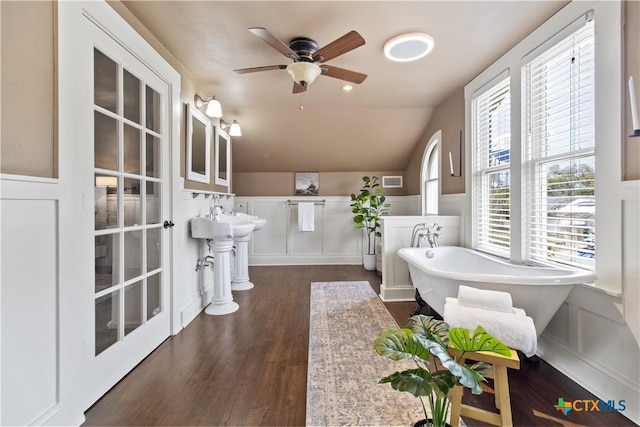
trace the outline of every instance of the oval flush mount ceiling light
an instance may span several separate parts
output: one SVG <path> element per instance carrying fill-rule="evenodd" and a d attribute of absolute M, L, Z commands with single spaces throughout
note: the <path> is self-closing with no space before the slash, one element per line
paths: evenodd
<path fill-rule="evenodd" d="M 401 34 L 394 37 L 387 41 L 384 46 L 384 54 L 388 59 L 399 62 L 406 62 L 416 60 L 425 56 L 433 49 L 434 43 L 434 39 L 428 34 L 420 32 L 410 32 Z"/>

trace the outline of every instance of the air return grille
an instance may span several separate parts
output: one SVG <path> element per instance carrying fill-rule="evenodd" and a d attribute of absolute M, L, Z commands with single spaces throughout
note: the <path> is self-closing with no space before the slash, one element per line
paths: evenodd
<path fill-rule="evenodd" d="M 403 180 L 402 176 L 383 176 L 382 179 L 382 187 L 385 188 L 399 188 L 403 187 Z"/>

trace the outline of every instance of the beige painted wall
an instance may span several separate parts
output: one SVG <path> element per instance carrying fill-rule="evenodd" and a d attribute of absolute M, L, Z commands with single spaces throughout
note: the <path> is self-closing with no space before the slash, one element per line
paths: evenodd
<path fill-rule="evenodd" d="M 640 1 L 624 1 L 625 11 L 625 74 L 623 79 L 624 85 L 625 113 L 625 117 L 623 129 L 623 180 L 636 180 L 640 179 L 640 137 L 628 137 L 632 132 L 632 122 L 630 110 L 628 82 L 630 75 L 634 79 L 636 91 L 635 95 L 637 103 L 640 105 Z"/>
<path fill-rule="evenodd" d="M 185 178 L 186 160 L 186 111 L 183 104 L 194 105 L 194 96 L 197 94 L 204 98 L 213 95 L 206 92 L 183 65 L 165 48 L 147 28 L 143 26 L 137 18 L 132 15 L 122 2 L 118 1 L 108 1 L 109 5 L 155 49 L 168 63 L 178 71 L 181 77 L 181 87 L 180 96 L 183 107 L 181 110 L 181 128 L 180 151 L 181 155 L 180 164 L 180 176 Z M 215 151 L 212 145 L 211 152 L 211 184 L 205 184 L 185 179 L 185 188 L 190 189 L 210 191 L 229 192 L 233 191 L 233 188 L 229 189 L 214 184 L 214 179 L 213 175 L 215 160 Z M 204 108 L 200 110 L 204 112 Z"/>
<path fill-rule="evenodd" d="M 56 106 L 55 90 L 57 86 L 55 70 L 56 54 L 56 2 L 45 1 L 31 2 L 20 1 L 14 2 L 0 1 L 1 29 L 1 111 L 0 172 L 4 173 L 45 177 L 57 177 Z M 205 97 L 209 95 L 195 81 L 188 72 L 120 2 L 108 2 L 120 15 L 181 74 L 181 102 L 192 104 L 196 93 Z M 185 139 L 185 111 L 181 109 L 181 148 L 180 175 L 185 177 L 186 148 Z M 185 180 L 185 188 L 226 192 L 227 188 L 214 185 L 212 177 L 212 184 L 208 185 Z M 212 172 L 215 158 L 212 150 Z"/>
<path fill-rule="evenodd" d="M 53 178 L 57 177 L 56 110 L 56 91 L 55 60 L 56 39 L 55 35 L 56 5 L 50 1 L 26 2 L 14 2 L 0 1 L 0 65 L 1 80 L 0 87 L 1 100 L 0 117 L 0 173 L 15 174 Z"/>
<path fill-rule="evenodd" d="M 454 173 L 459 175 L 460 153 L 460 131 L 464 129 L 464 88 L 459 88 L 453 92 L 438 106 L 429 123 L 411 159 L 405 172 L 407 195 L 419 195 L 421 183 L 421 165 L 425 148 L 429 140 L 440 129 L 442 133 L 441 149 L 441 165 L 440 163 L 442 194 L 448 194 L 465 193 L 465 173 L 464 169 L 460 177 L 451 177 L 448 154 L 451 150 L 454 166 Z M 462 164 L 465 164 L 464 147 L 462 153 Z M 463 132 L 463 142 L 465 137 Z"/>
<path fill-rule="evenodd" d="M 295 182 L 295 172 L 271 172 L 269 173 L 233 173 L 234 192 L 239 196 L 294 196 Z M 358 193 L 363 184 L 362 177 L 375 175 L 379 177 L 386 176 L 402 176 L 403 172 L 374 171 L 370 172 L 324 172 L 319 174 L 318 192 L 320 196 L 343 196 Z M 406 195 L 406 185 L 402 188 L 382 188 L 384 194 L 389 196 L 394 195 Z"/>
<path fill-rule="evenodd" d="M 55 41 L 55 3 L 47 1 L 35 2 L 14 2 L 0 1 L 1 106 L 0 113 L 0 172 L 45 177 L 57 177 Z M 436 130 L 442 129 L 442 156 L 441 170 L 448 172 L 448 152 L 451 151 L 455 162 L 458 157 L 459 130 L 464 128 L 464 106 L 463 87 L 454 92 L 439 105 L 412 157 L 404 174 L 405 180 L 404 194 L 412 195 L 420 193 L 420 168 L 425 145 Z M 624 91 L 626 118 L 624 122 L 623 136 L 631 132 L 626 81 L 631 74 L 636 82 L 636 95 L 640 97 L 640 1 L 625 1 L 626 10 Z M 181 99 L 182 103 L 192 103 L 196 93 L 206 97 L 210 95 L 193 79 L 189 73 L 119 1 L 111 1 L 110 5 L 156 49 L 182 76 Z M 267 178 L 267 174 L 232 174 L 232 191 L 245 195 L 254 191 L 253 186 L 257 185 L 265 191 L 276 191 L 286 195 L 293 187 L 293 171 L 285 178 L 275 175 Z M 622 137 L 624 180 L 640 180 L 640 139 Z M 345 191 L 345 177 L 349 174 L 363 175 L 367 172 L 346 172 L 344 176 L 339 173 L 335 176 L 323 177 L 321 191 L 340 193 Z M 442 179 L 443 194 L 464 193 L 465 170 L 462 177 L 451 177 L 444 173 Z M 186 157 L 184 115 L 181 121 L 181 168 L 180 175 L 184 177 Z M 185 181 L 185 188 L 204 190 L 225 191 L 224 187 Z M 261 179 L 267 179 L 270 185 L 262 185 Z"/>

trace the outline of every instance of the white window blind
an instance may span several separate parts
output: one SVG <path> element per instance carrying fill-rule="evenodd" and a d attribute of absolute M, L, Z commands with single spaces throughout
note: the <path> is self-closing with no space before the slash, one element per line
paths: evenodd
<path fill-rule="evenodd" d="M 437 146 L 430 153 L 427 165 L 427 176 L 425 181 L 426 207 L 426 214 L 430 214 L 437 215 L 438 213 L 439 178 L 439 149 Z"/>
<path fill-rule="evenodd" d="M 593 20 L 589 21 L 525 64 L 522 71 L 525 159 L 525 172 L 526 257 L 528 261 L 547 264 L 559 264 L 594 270 L 595 252 L 595 189 L 594 90 L 594 33 Z"/>
<path fill-rule="evenodd" d="M 509 256 L 510 238 L 510 144 L 511 140 L 510 97 L 510 79 L 506 77 L 472 99 L 473 186 L 474 248 L 503 256 Z"/>

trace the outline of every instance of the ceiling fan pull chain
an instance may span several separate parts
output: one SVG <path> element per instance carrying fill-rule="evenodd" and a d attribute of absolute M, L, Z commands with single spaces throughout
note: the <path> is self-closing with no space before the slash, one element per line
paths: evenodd
<path fill-rule="evenodd" d="M 304 109 L 303 103 L 304 99 L 304 92 L 301 92 L 300 95 L 300 104 L 299 109 L 302 110 Z"/>

